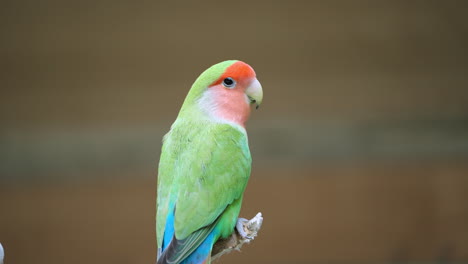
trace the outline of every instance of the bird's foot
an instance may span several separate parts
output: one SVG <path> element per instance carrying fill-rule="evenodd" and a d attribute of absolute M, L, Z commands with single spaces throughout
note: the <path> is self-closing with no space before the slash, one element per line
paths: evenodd
<path fill-rule="evenodd" d="M 244 227 L 245 227 L 248 221 L 247 219 L 243 218 L 238 218 L 237 221 L 236 225 L 236 229 L 241 237 L 245 239 L 245 238 L 249 239 L 250 238 L 246 231 Z"/>
<path fill-rule="evenodd" d="M 212 261 L 218 258 L 224 254 L 228 253 L 234 250 L 238 250 L 239 251 L 243 244 L 248 243 L 253 240 L 256 236 L 261 227 L 263 220 L 262 214 L 258 213 L 255 217 L 249 220 L 242 218 L 238 218 L 236 225 L 235 232 L 232 233 L 230 237 L 223 239 L 218 240 L 215 244 L 212 251 Z"/>
<path fill-rule="evenodd" d="M 263 220 L 262 214 L 258 213 L 255 217 L 250 220 L 248 220 L 244 218 L 238 218 L 236 225 L 236 229 L 241 237 L 245 240 L 249 241 L 254 239 L 257 235 L 257 233 L 261 227 Z"/>

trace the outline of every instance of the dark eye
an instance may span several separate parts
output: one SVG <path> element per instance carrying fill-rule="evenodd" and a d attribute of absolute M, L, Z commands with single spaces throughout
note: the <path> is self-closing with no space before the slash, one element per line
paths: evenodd
<path fill-rule="evenodd" d="M 224 79 L 222 83 L 223 85 L 224 86 L 228 88 L 231 88 L 235 87 L 236 83 L 236 81 L 230 77 L 228 77 Z"/>

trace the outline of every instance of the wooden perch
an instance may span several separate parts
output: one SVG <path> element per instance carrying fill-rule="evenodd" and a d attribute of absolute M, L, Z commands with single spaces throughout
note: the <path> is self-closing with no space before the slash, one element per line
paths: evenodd
<path fill-rule="evenodd" d="M 256 236 L 261 227 L 263 220 L 262 214 L 258 213 L 255 217 L 250 220 L 244 219 L 240 219 L 241 223 L 241 227 L 238 226 L 232 234 L 231 236 L 225 239 L 218 240 L 213 247 L 212 252 L 212 260 L 216 260 L 223 255 L 229 253 L 234 250 L 238 250 L 239 251 L 243 244 L 248 243 L 253 240 Z M 246 236 L 242 236 L 237 228 L 242 228 Z"/>

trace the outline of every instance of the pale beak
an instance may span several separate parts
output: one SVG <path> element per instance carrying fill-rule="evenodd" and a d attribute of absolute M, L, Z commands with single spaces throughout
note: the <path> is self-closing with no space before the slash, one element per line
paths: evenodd
<path fill-rule="evenodd" d="M 260 104 L 261 104 L 263 97 L 263 92 L 262 87 L 260 83 L 257 79 L 254 79 L 247 88 L 245 92 L 249 99 L 251 104 L 256 104 L 256 109 L 258 109 Z"/>

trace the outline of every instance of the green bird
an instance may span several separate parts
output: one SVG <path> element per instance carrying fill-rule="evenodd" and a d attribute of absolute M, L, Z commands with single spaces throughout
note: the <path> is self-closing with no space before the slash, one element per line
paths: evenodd
<path fill-rule="evenodd" d="M 261 104 L 263 96 L 262 88 L 252 67 L 242 61 L 230 60 L 213 65 L 202 73 L 193 84 L 171 129 L 164 137 L 158 172 L 157 205 L 157 216 L 156 220 L 158 255 L 158 264 L 169 263 L 210 263 L 212 248 L 218 239 L 230 237 L 236 226 L 242 236 L 247 235 L 240 227 L 238 217 L 242 202 L 243 194 L 251 172 L 251 158 L 245 126 L 253 105 L 257 107 Z"/>

